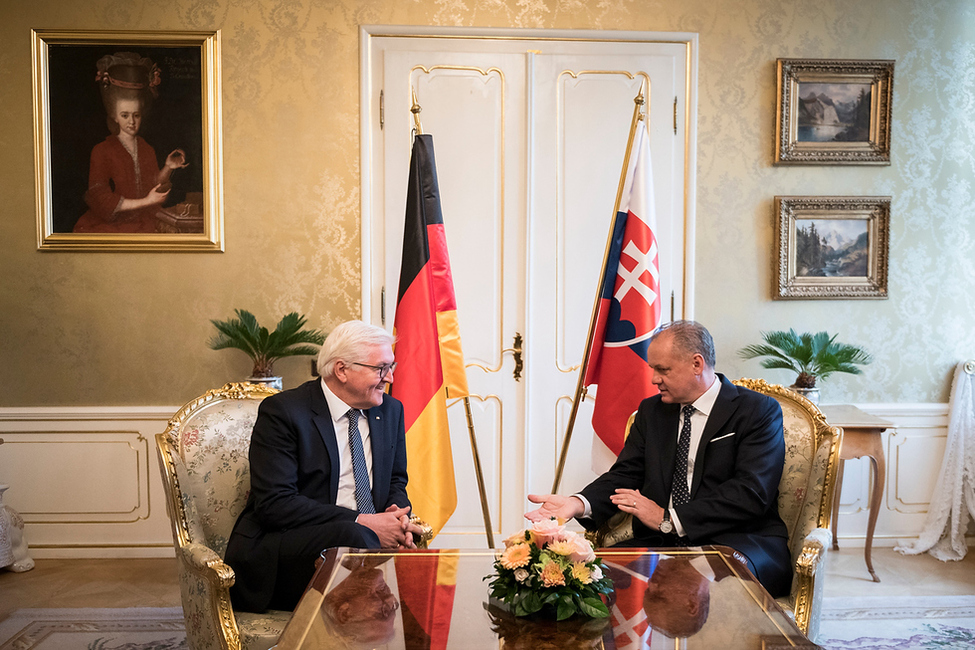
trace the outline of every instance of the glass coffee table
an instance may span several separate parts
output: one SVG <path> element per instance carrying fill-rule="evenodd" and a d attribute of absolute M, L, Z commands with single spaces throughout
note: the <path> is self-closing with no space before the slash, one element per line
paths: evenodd
<path fill-rule="evenodd" d="M 816 648 L 744 567 L 723 546 L 679 549 L 603 549 L 598 552 L 614 581 L 614 592 L 609 599 L 611 617 L 602 619 L 575 617 L 561 622 L 539 617 L 521 618 L 511 615 L 502 603 L 490 600 L 487 577 L 493 575 L 494 550 L 436 550 L 384 552 L 329 548 L 277 645 L 278 650 L 328 650 L 344 648 L 433 649 L 544 648 L 571 650 L 578 648 L 620 649 L 659 648 L 777 650 L 781 648 Z"/>

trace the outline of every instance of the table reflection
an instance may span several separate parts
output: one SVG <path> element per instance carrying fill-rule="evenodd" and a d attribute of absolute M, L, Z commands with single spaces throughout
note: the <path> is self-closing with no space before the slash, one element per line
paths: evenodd
<path fill-rule="evenodd" d="M 492 573 L 493 551 L 434 550 L 398 553 L 329 551 L 332 555 L 318 572 L 278 645 L 278 650 L 305 650 L 383 648 L 391 650 L 485 648 L 575 650 L 617 650 L 670 648 L 746 648 L 757 650 L 772 638 L 779 647 L 811 647 L 795 626 L 740 563 L 717 547 L 652 552 L 645 549 L 600 552 L 615 588 L 607 603 L 612 614 L 606 619 L 591 619 L 579 616 L 560 622 L 539 617 L 513 617 L 502 603 L 489 600 L 485 577 Z"/>

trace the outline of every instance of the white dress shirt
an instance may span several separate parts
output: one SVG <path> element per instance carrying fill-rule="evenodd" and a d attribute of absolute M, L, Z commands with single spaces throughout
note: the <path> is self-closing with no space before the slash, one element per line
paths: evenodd
<path fill-rule="evenodd" d="M 355 483 L 348 432 L 349 428 L 349 422 L 348 413 L 350 406 L 346 404 L 331 391 L 322 378 L 320 383 L 329 409 L 336 440 L 339 457 L 339 472 L 338 491 L 336 497 L 336 505 L 342 506 L 357 512 L 357 506 L 355 496 Z M 368 472 L 371 486 L 373 478 L 372 456 L 369 420 L 366 414 L 360 410 L 360 416 L 358 420 L 358 427 L 364 453 L 366 467 Z"/>

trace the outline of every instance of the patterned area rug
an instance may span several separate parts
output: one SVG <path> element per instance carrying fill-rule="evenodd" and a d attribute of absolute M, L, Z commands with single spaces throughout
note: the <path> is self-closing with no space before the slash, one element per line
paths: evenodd
<path fill-rule="evenodd" d="M 181 608 L 150 608 L 90 609 L 79 608 L 75 609 L 19 609 L 0 623 L 0 650 L 188 650 Z"/>
<path fill-rule="evenodd" d="M 819 644 L 828 650 L 911 650 L 932 649 L 969 650 L 975 647 L 975 596 L 942 596 L 938 597 L 860 598 L 829 598 L 824 600 L 824 610 Z"/>

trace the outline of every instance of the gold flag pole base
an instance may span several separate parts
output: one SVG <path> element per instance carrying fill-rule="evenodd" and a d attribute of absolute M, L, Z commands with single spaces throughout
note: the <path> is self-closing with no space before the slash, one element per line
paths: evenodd
<path fill-rule="evenodd" d="M 477 446 L 472 413 L 469 396 L 464 396 L 464 402 L 472 453 L 475 470 L 480 496 L 482 513 L 488 545 L 491 550 L 495 548 L 489 510 L 487 501 L 486 492 L 482 469 Z"/>
<path fill-rule="evenodd" d="M 606 272 L 606 265 L 614 234 L 630 159 L 631 152 L 636 130 L 645 117 L 640 112 L 645 103 L 642 83 L 640 89 L 634 100 L 635 104 L 614 209 L 604 254 L 603 262 L 591 316 L 588 334 L 575 395 L 562 445 L 552 490 L 553 495 L 558 492 L 565 465 L 572 432 L 581 401 L 586 395 L 585 377 L 592 348 L 594 331 Z M 645 78 L 648 99 L 650 93 L 649 78 Z"/>

